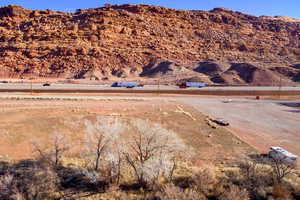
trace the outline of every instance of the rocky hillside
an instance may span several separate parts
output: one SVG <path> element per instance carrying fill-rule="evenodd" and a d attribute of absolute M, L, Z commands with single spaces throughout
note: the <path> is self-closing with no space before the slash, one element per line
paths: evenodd
<path fill-rule="evenodd" d="M 145 5 L 106 5 L 105 7 L 85 10 L 78 10 L 74 13 L 66 13 L 50 11 L 37 11 L 29 10 L 16 6 L 0 7 L 0 60 L 1 76 L 19 78 L 33 76 L 58 78 L 95 79 L 140 79 L 147 80 L 153 78 L 162 77 L 167 83 L 182 79 L 189 80 L 201 80 L 208 83 L 233 84 L 273 85 L 280 81 L 287 85 L 294 85 L 300 82 L 300 24 L 299 20 L 280 17 L 257 17 L 219 8 L 209 11 L 185 11 Z"/>

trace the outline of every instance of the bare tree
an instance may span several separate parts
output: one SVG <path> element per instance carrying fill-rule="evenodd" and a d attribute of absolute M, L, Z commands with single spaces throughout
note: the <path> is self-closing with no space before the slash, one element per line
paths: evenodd
<path fill-rule="evenodd" d="M 281 184 L 283 179 L 288 175 L 292 173 L 292 171 L 296 168 L 296 164 L 293 162 L 287 162 L 286 160 L 279 158 L 275 158 L 271 157 L 271 165 L 273 169 L 274 178 L 275 180 L 275 184 Z"/>
<path fill-rule="evenodd" d="M 39 156 L 43 159 L 48 160 L 55 166 L 57 166 L 61 163 L 61 159 L 64 154 L 71 148 L 69 141 L 65 135 L 61 134 L 55 133 L 51 139 L 50 146 L 42 145 L 41 146 L 41 142 L 36 142 L 38 141 L 33 142 L 34 148 L 35 151 L 38 152 Z"/>
<path fill-rule="evenodd" d="M 123 161 L 122 149 L 119 148 L 118 144 L 114 143 L 116 144 L 114 144 L 117 149 L 115 151 L 111 151 L 106 155 L 106 159 L 107 165 L 106 170 L 108 173 L 109 178 L 110 176 L 110 182 L 119 184 L 120 183 L 121 175 L 121 169 Z"/>
<path fill-rule="evenodd" d="M 87 130 L 86 133 L 86 143 L 87 151 L 83 152 L 85 160 L 93 164 L 93 167 L 96 171 L 102 169 L 102 172 L 106 172 L 111 181 L 119 183 L 123 170 L 130 169 L 130 171 L 136 179 L 138 183 L 147 183 L 158 180 L 159 177 L 170 179 L 173 175 L 177 165 L 175 155 L 185 147 L 184 143 L 178 137 L 174 132 L 162 128 L 159 124 L 155 124 L 148 121 L 135 119 L 128 122 L 112 117 L 101 117 L 96 122 L 86 121 L 85 122 Z M 124 130 L 133 130 L 135 134 L 131 137 L 120 138 Z M 129 124 L 132 125 L 130 129 L 127 128 Z"/>
<path fill-rule="evenodd" d="M 133 169 L 138 182 L 142 184 L 146 182 L 145 179 L 145 173 L 146 162 L 150 160 L 160 156 L 165 150 L 166 146 L 165 144 L 159 143 L 157 141 L 157 136 L 154 134 L 149 136 L 145 136 L 138 132 L 138 136 L 133 137 L 133 142 L 130 146 L 131 151 L 129 152 L 124 153 L 124 156 L 127 162 L 131 167 Z"/>
<path fill-rule="evenodd" d="M 67 141 L 65 136 L 59 134 L 55 134 L 53 138 L 53 144 L 54 162 L 55 166 L 58 166 L 60 164 L 61 160 L 62 157 L 64 153 L 70 149 L 70 145 Z"/>
<path fill-rule="evenodd" d="M 114 150 L 117 146 L 113 146 L 118 137 L 118 134 L 123 130 L 123 126 L 121 122 L 115 118 L 99 118 L 96 123 L 92 123 L 89 121 L 85 121 L 86 126 L 87 130 L 86 134 L 86 142 L 87 152 L 86 159 L 89 158 L 89 162 L 92 162 L 94 167 L 93 168 L 97 171 L 100 167 L 101 161 L 103 161 L 103 165 L 108 165 L 109 160 L 104 160 L 109 158 L 111 162 L 120 162 L 117 155 Z"/>
<path fill-rule="evenodd" d="M 90 151 L 94 158 L 94 170 L 97 171 L 99 170 L 99 167 L 100 161 L 108 145 L 109 141 L 102 133 L 98 132 L 99 133 L 95 133 L 89 142 L 90 147 Z"/>
<path fill-rule="evenodd" d="M 128 147 L 123 154 L 126 162 L 133 171 L 135 177 L 139 184 L 144 185 L 144 184 L 157 181 L 159 177 L 170 178 L 173 174 L 176 167 L 176 161 L 175 156 L 177 152 L 179 152 L 182 147 L 181 142 L 178 142 L 178 139 L 175 134 L 167 130 L 156 124 L 151 124 L 146 121 L 138 120 L 133 123 L 136 128 L 136 134 L 132 138 L 132 140 L 128 143 Z"/>

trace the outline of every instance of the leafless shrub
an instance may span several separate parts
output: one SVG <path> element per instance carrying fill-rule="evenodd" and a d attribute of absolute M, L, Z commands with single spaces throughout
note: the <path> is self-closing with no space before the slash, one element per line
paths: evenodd
<path fill-rule="evenodd" d="M 13 175 L 9 174 L 5 174 L 4 176 L 0 177 L 0 199 L 13 200 L 22 200 L 24 199 L 20 193 L 19 192 L 16 186 L 15 182 L 13 182 L 14 178 Z"/>
<path fill-rule="evenodd" d="M 273 187 L 273 191 L 272 194 L 275 199 L 282 200 L 292 200 L 295 198 L 293 198 L 291 193 L 286 187 L 281 184 L 278 184 Z"/>
<path fill-rule="evenodd" d="M 111 152 L 106 155 L 106 164 L 105 168 L 106 168 L 107 175 L 110 179 L 109 182 L 111 183 L 115 183 L 119 184 L 122 174 L 121 174 L 123 159 L 122 155 L 122 151 L 118 145 L 119 144 L 115 144 L 115 151 Z"/>
<path fill-rule="evenodd" d="M 176 166 L 175 154 L 185 147 L 183 143 L 177 138 L 175 134 L 163 128 L 157 124 L 152 124 L 146 121 L 140 120 L 136 120 L 131 123 L 136 128 L 135 133 L 132 138 L 132 142 L 129 142 L 128 147 L 124 153 L 124 157 L 126 162 L 133 171 L 136 179 L 139 184 L 153 183 L 157 181 L 159 177 L 165 177 L 170 178 L 172 175 Z"/>
<path fill-rule="evenodd" d="M 124 199 L 128 200 L 132 199 L 130 194 L 121 190 L 120 190 L 119 186 L 115 185 L 111 185 L 106 192 L 109 197 L 108 199 L 119 200 L 126 200 Z"/>
<path fill-rule="evenodd" d="M 105 192 L 106 188 L 107 188 L 108 184 L 106 177 L 101 176 L 98 172 L 93 169 L 79 168 L 74 168 L 69 172 L 65 173 L 63 178 L 61 184 L 62 182 L 62 187 L 68 190 L 72 190 L 72 193 L 80 193 L 84 191 L 84 192 L 91 193 L 101 193 Z M 68 194 L 68 192 L 65 193 Z"/>
<path fill-rule="evenodd" d="M 63 156 L 71 147 L 70 143 L 66 136 L 62 134 L 55 133 L 52 137 L 50 142 L 51 143 L 46 146 L 45 144 L 44 147 L 41 143 L 41 142 L 34 141 L 33 143 L 34 147 L 34 150 L 38 153 L 40 158 L 51 163 L 52 164 L 57 167 L 57 166 L 61 164 L 61 159 Z"/>
<path fill-rule="evenodd" d="M 232 177 L 228 180 L 231 182 L 234 182 L 241 186 L 241 187 L 246 189 L 251 197 L 252 198 L 257 199 L 266 198 L 267 190 L 267 188 L 272 186 L 273 182 L 272 173 L 272 168 L 267 164 L 268 160 L 264 158 L 260 157 L 256 157 L 258 158 L 252 159 L 246 158 L 238 163 L 239 171 L 236 177 Z"/>
<path fill-rule="evenodd" d="M 139 136 L 134 138 L 134 142 L 131 146 L 131 151 L 129 152 L 124 153 L 124 156 L 126 161 L 133 170 L 137 180 L 140 184 L 142 184 L 146 183 L 146 179 L 151 177 L 146 177 L 153 175 L 148 172 L 152 172 L 151 166 L 158 164 L 156 163 L 150 163 L 152 162 L 150 161 L 155 162 L 158 160 L 154 160 L 154 158 L 158 153 L 164 149 L 164 145 L 156 145 L 154 144 L 155 140 L 154 141 L 155 136 L 154 135 L 150 137 L 145 137 L 144 138 L 142 134 L 139 134 Z M 150 168 L 151 169 L 148 168 L 147 170 L 148 164 Z"/>
<path fill-rule="evenodd" d="M 121 146 L 118 141 L 120 133 L 125 129 L 125 124 L 120 120 L 116 118 L 108 117 L 106 118 L 98 118 L 96 124 L 89 121 L 85 122 L 87 130 L 86 141 L 85 141 L 87 149 L 86 153 L 84 156 L 88 163 L 92 161 L 95 170 L 97 171 L 101 169 L 112 182 L 115 181 L 120 182 L 121 171 L 122 153 L 121 154 L 122 149 L 119 147 Z"/>
<path fill-rule="evenodd" d="M 290 163 L 285 161 L 285 160 L 278 158 L 270 158 L 270 163 L 272 167 L 273 171 L 274 180 L 275 184 L 281 184 L 284 178 L 291 174 L 296 167 L 295 163 Z"/>
<path fill-rule="evenodd" d="M 297 184 L 296 182 L 296 186 L 292 187 L 294 188 L 294 194 L 299 197 L 300 197 L 300 182 L 299 180 Z"/>
<path fill-rule="evenodd" d="M 100 160 L 101 160 L 107 148 L 109 141 L 101 132 L 96 132 L 91 139 L 90 137 L 88 142 L 89 148 L 89 152 L 92 156 L 94 160 L 94 170 L 98 171 L 99 169 Z"/>
<path fill-rule="evenodd" d="M 188 189 L 184 190 L 171 184 L 164 186 L 161 192 L 158 192 L 156 195 L 156 199 L 165 200 L 206 200 L 207 198 L 202 194 L 193 189 Z"/>
<path fill-rule="evenodd" d="M 2 161 L 0 161 L 0 176 L 8 173 L 9 170 L 11 166 L 8 162 Z"/>
<path fill-rule="evenodd" d="M 209 196 L 213 190 L 217 181 L 214 171 L 211 169 L 207 168 L 203 170 L 202 170 L 194 175 L 192 178 L 193 186 L 197 191 L 202 193 L 206 195 L 207 196 Z"/>
<path fill-rule="evenodd" d="M 248 180 L 252 180 L 251 179 L 256 177 L 256 173 L 258 169 L 258 162 L 252 161 L 248 159 L 246 159 L 244 160 L 239 163 L 239 167 L 241 174 L 245 176 Z"/>
<path fill-rule="evenodd" d="M 24 161 L 17 164 L 11 168 L 9 173 L 4 175 L 0 179 L 0 195 L 1 199 L 11 199 L 15 200 L 28 199 L 36 200 L 45 199 L 52 199 L 57 197 L 58 187 L 58 178 L 56 172 L 50 167 L 46 163 L 38 162 Z"/>
<path fill-rule="evenodd" d="M 248 193 L 246 189 L 243 189 L 235 185 L 231 184 L 220 184 L 216 189 L 216 190 L 219 194 L 219 198 L 217 199 L 224 200 L 250 200 L 249 194 Z"/>
<path fill-rule="evenodd" d="M 185 146 L 181 140 L 177 138 L 176 134 L 161 127 L 160 125 L 151 123 L 149 121 L 139 120 L 134 120 L 130 121 L 130 125 L 135 132 L 132 137 L 128 138 L 128 137 L 120 139 L 122 131 L 127 130 L 128 125 L 126 122 L 114 117 L 101 117 L 103 118 L 98 118 L 96 123 L 92 123 L 91 121 L 86 121 L 87 132 L 86 143 L 87 149 L 86 154 L 84 154 L 85 159 L 91 159 L 88 163 L 93 161 L 95 170 L 101 169 L 102 174 L 105 172 L 112 182 L 119 183 L 122 173 L 120 172 L 126 170 L 126 165 L 132 170 L 135 177 L 139 183 L 152 182 L 163 176 L 169 178 L 170 180 L 176 168 L 176 163 L 175 154 L 185 149 Z"/>

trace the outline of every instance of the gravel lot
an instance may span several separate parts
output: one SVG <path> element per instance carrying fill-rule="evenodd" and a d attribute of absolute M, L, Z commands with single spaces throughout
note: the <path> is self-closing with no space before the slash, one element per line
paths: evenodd
<path fill-rule="evenodd" d="M 300 101 L 260 101 L 241 99 L 234 99 L 228 102 L 226 99 L 214 98 L 186 98 L 179 100 L 185 103 L 191 105 L 199 111 L 215 118 L 222 118 L 230 123 L 229 129 L 246 142 L 264 152 L 267 151 L 270 146 L 280 146 L 300 156 Z"/>

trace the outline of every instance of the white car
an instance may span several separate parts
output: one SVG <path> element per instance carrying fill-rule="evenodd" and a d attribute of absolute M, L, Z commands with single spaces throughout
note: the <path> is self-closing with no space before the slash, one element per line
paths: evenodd
<path fill-rule="evenodd" d="M 278 161 L 288 164 L 292 164 L 296 163 L 296 162 L 298 158 L 297 156 L 291 153 L 280 147 L 271 147 L 269 152 L 269 156 Z"/>

